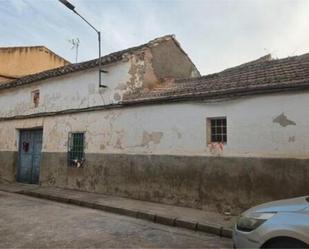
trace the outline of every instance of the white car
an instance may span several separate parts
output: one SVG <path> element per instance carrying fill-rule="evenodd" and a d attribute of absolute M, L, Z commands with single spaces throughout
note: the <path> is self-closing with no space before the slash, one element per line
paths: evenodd
<path fill-rule="evenodd" d="M 239 218 L 234 228 L 233 235 L 234 248 L 309 248 L 309 196 L 305 197 L 302 197 L 290 199 L 271 202 L 254 207 L 244 212 Z"/>

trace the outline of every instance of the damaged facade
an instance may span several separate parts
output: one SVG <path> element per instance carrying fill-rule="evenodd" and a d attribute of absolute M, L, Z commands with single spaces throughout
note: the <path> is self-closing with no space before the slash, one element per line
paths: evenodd
<path fill-rule="evenodd" d="M 74 64 L 25 77 L 0 86 L 0 178 L 8 182 L 19 181 L 83 190 L 192 207 L 216 209 L 220 211 L 231 208 L 242 209 L 264 201 L 308 194 L 309 186 L 309 153 L 309 136 L 307 131 L 309 119 L 307 114 L 309 91 L 309 55 L 273 60 L 267 56 L 255 61 L 211 75 L 200 77 L 197 69 L 172 35 L 153 40 L 149 43 L 105 56 L 101 60 L 107 73 L 103 75 L 103 81 L 107 88 L 98 88 L 97 60 Z"/>

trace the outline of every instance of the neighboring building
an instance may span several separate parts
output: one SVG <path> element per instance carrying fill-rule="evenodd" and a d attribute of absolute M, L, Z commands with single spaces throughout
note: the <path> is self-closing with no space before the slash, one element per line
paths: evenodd
<path fill-rule="evenodd" d="M 0 84 L 3 83 L 32 74 L 59 67 L 64 66 L 70 64 L 67 60 L 59 56 L 47 48 L 43 46 L 32 46 L 28 47 L 0 47 Z"/>
<path fill-rule="evenodd" d="M 107 88 L 98 88 L 98 60 L 74 64 L 22 78 L 0 86 L 0 177 L 8 181 L 20 181 L 91 191 L 140 199 L 201 208 L 214 208 L 222 210 L 229 208 L 242 209 L 254 204 L 275 199 L 308 194 L 309 188 L 309 127 L 309 54 L 282 59 L 272 60 L 269 56 L 214 74 L 201 77 L 191 61 L 172 36 L 166 36 L 137 47 L 104 56 L 101 60 L 107 73 L 102 76 Z"/>

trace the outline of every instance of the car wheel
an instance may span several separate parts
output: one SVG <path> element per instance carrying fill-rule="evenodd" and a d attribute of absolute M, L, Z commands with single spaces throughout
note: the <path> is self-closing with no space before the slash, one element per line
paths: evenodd
<path fill-rule="evenodd" d="M 305 249 L 309 249 L 309 246 L 306 244 L 298 240 L 294 239 L 293 239 L 286 238 L 282 239 L 271 241 L 261 248 L 296 248 Z"/>

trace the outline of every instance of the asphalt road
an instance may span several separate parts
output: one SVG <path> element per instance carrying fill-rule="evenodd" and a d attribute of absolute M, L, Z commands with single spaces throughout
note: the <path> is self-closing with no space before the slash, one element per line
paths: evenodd
<path fill-rule="evenodd" d="M 96 210 L 29 197 L 0 191 L 0 248 L 111 248 L 231 248 L 231 240 L 212 235 L 174 227 L 170 227 L 124 216 L 118 215 Z"/>

